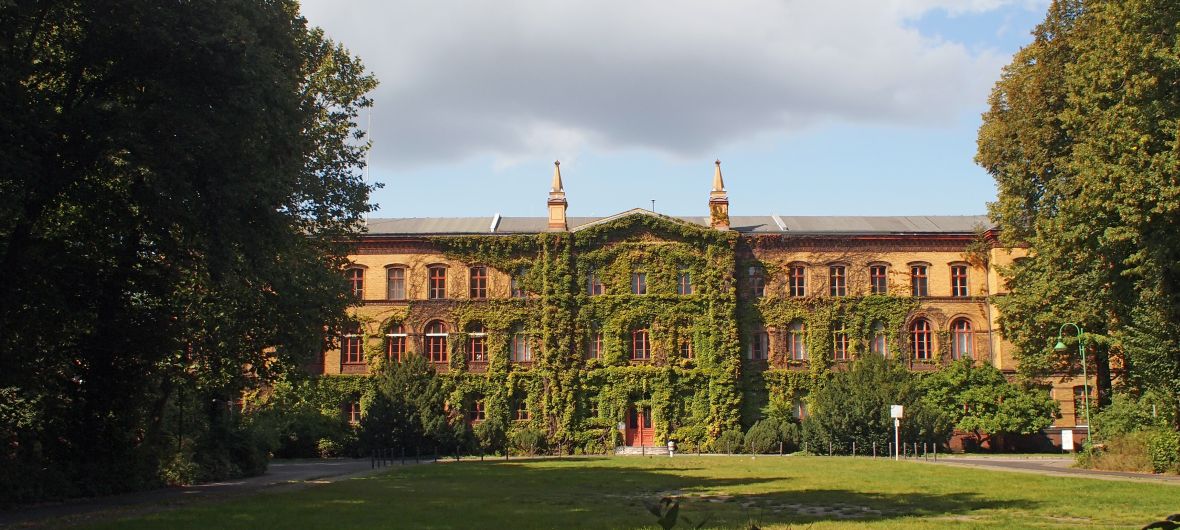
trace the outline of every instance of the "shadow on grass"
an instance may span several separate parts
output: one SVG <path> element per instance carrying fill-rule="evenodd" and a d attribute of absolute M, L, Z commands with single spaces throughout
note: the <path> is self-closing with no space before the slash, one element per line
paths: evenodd
<path fill-rule="evenodd" d="M 566 460 L 549 459 L 451 463 L 406 470 L 372 478 L 374 493 L 390 487 L 385 498 L 396 499 L 398 519 L 417 527 L 456 527 L 462 518 L 479 520 L 487 527 L 511 526 L 516 528 L 586 526 L 634 527 L 654 525 L 655 521 L 644 505 L 668 496 L 680 501 L 680 514 L 698 521 L 708 517 L 710 527 L 738 525 L 753 521 L 762 524 L 804 524 L 822 521 L 867 521 L 919 517 L 972 520 L 971 512 L 990 509 L 1021 510 L 1035 508 L 1039 503 L 1028 500 L 999 500 L 968 492 L 884 492 L 863 488 L 810 488 L 805 485 L 814 480 L 788 468 L 749 471 L 763 476 L 725 476 L 733 471 L 687 462 L 649 467 L 624 465 L 601 458 L 581 458 Z"/>

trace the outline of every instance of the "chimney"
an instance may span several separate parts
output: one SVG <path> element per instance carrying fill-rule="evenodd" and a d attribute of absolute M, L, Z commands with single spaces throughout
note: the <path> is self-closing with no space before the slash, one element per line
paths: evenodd
<path fill-rule="evenodd" d="M 716 165 L 713 181 L 713 186 L 709 196 L 710 226 L 718 230 L 730 230 L 729 203 L 725 189 L 720 164 L 720 160 L 715 160 L 715 167 Z"/>
<path fill-rule="evenodd" d="M 566 199 L 560 172 L 560 162 L 555 160 L 555 167 L 553 176 L 552 185 L 548 200 L 548 228 L 552 231 L 568 231 L 566 212 L 568 204 Z"/>

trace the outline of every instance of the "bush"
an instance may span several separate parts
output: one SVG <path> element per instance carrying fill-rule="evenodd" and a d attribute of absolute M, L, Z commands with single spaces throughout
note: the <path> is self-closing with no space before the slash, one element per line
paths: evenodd
<path fill-rule="evenodd" d="M 780 421 L 772 418 L 768 418 L 757 422 L 748 430 L 744 437 L 745 447 L 753 454 L 758 454 L 775 453 L 779 451 L 782 438 L 782 425 Z"/>
<path fill-rule="evenodd" d="M 1149 473 L 1154 470 L 1148 448 L 1147 433 L 1140 431 L 1109 439 L 1102 450 L 1093 452 L 1094 454 L 1079 458 L 1078 463 L 1096 469 L 1118 471 Z M 1086 454 L 1085 450 L 1079 454 Z"/>
<path fill-rule="evenodd" d="M 741 453 L 743 446 L 743 433 L 739 430 L 730 430 L 722 433 L 713 444 L 714 450 L 718 452 L 727 453 Z"/>
<path fill-rule="evenodd" d="M 334 440 L 326 438 L 324 438 L 317 441 L 316 445 L 316 449 L 319 457 L 324 458 L 332 458 L 340 455 L 342 451 L 342 448 L 340 444 Z"/>
<path fill-rule="evenodd" d="M 1167 428 L 1160 428 L 1149 431 L 1145 434 L 1148 457 L 1153 471 L 1157 473 L 1172 472 L 1180 472 L 1180 433 Z"/>
<path fill-rule="evenodd" d="M 544 452 L 546 437 L 545 433 L 539 429 L 534 427 L 526 427 L 511 431 L 508 436 L 510 445 L 513 451 L 517 454 L 532 456 L 538 455 Z"/>
<path fill-rule="evenodd" d="M 1095 435 L 1100 439 L 1111 439 L 1156 426 L 1158 420 L 1152 417 L 1150 404 L 1137 400 L 1129 394 L 1121 393 L 1114 395 L 1110 404 L 1093 417 Z"/>
<path fill-rule="evenodd" d="M 793 421 L 780 422 L 780 438 L 784 444 L 784 450 L 790 452 L 798 451 L 801 447 L 803 436 L 801 425 L 797 422 Z"/>

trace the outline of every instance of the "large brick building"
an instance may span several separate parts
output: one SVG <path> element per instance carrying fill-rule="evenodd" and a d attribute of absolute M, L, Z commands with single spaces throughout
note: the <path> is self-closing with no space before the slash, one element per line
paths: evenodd
<path fill-rule="evenodd" d="M 930 370 L 964 356 L 1011 373 L 1017 368 L 1012 346 L 996 330 L 998 311 L 988 298 L 1004 295 L 1005 283 L 998 270 L 1026 253 L 1022 248 L 1000 248 L 985 216 L 828 217 L 732 216 L 718 161 L 708 201 L 708 216 L 671 217 L 638 208 L 605 218 L 568 217 L 559 165 L 554 170 L 546 217 L 412 218 L 369 220 L 367 233 L 357 244 L 346 273 L 359 299 L 356 328 L 345 334 L 314 369 L 326 376 L 363 374 L 408 355 L 421 355 L 456 382 L 453 407 L 474 422 L 494 417 L 538 425 L 572 444 L 586 425 L 618 425 L 613 444 L 657 445 L 667 438 L 700 442 L 738 424 L 749 426 L 769 405 L 792 406 L 798 414 L 806 414 L 806 374 L 839 369 L 851 359 L 871 353 L 904 360 L 913 370 Z M 1075 413 L 1082 382 L 1062 377 L 1050 383 L 1063 415 L 1048 434 L 1085 422 Z M 354 418 L 360 413 L 360 402 L 344 406 Z"/>

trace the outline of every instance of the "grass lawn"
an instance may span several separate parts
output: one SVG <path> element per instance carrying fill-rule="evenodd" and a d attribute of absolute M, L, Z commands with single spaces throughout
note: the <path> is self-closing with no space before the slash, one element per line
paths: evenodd
<path fill-rule="evenodd" d="M 739 528 L 751 522 L 763 528 L 816 528 L 859 527 L 888 528 L 999 527 L 1139 527 L 1180 510 L 1180 485 L 1068 478 L 862 458 L 790 457 L 677 457 L 588 458 L 445 463 L 391 468 L 388 472 L 292 492 L 262 494 L 235 501 L 207 504 L 91 527 L 118 529 L 291 529 L 314 528 L 348 529 L 431 528 L 657 528 L 656 519 L 644 507 L 644 501 L 654 502 L 666 494 L 681 498 L 680 514 L 696 520 L 709 516 L 709 527 Z"/>

